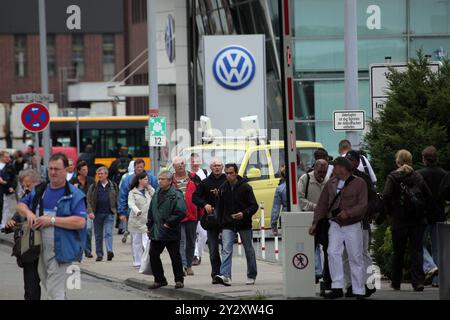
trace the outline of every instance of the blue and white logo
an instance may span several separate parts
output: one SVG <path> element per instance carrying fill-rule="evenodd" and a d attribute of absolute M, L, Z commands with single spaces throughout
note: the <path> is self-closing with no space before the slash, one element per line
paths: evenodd
<path fill-rule="evenodd" d="M 249 85 L 253 79 L 255 74 L 256 68 L 254 57 L 247 49 L 239 46 L 228 46 L 220 51 L 217 55 L 213 63 L 213 73 L 215 78 L 220 85 L 231 90 L 237 90 L 242 89 Z"/>

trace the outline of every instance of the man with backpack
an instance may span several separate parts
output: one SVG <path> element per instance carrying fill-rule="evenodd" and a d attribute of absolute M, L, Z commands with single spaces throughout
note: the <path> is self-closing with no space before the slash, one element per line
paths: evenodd
<path fill-rule="evenodd" d="M 128 172 L 128 167 L 129 163 L 131 160 L 128 156 L 128 148 L 126 147 L 121 147 L 120 151 L 119 152 L 119 158 L 112 162 L 108 171 L 109 171 L 110 175 L 111 175 L 109 179 L 117 185 L 119 185 L 121 180 L 122 176 Z"/>
<path fill-rule="evenodd" d="M 301 211 L 313 211 L 315 209 L 321 194 L 325 186 L 329 179 L 327 175 L 329 166 L 327 161 L 323 159 L 320 159 L 315 162 L 313 171 L 305 174 L 298 180 L 298 187 L 300 207 Z M 324 290 L 326 289 L 331 290 L 331 278 L 329 273 L 328 258 L 326 253 L 328 246 L 328 228 L 316 233 L 315 241 L 316 283 L 320 278 L 324 279 L 323 284 Z M 321 260 L 321 254 L 320 245 L 323 245 L 324 257 L 324 266 L 322 271 Z"/>
<path fill-rule="evenodd" d="M 395 160 L 398 168 L 390 173 L 387 177 L 383 194 L 388 215 L 390 215 L 392 236 L 393 252 L 391 281 L 391 287 L 395 290 L 400 290 L 403 272 L 404 257 L 407 244 L 409 242 L 411 265 L 410 264 L 411 277 L 411 281 L 414 291 L 424 291 L 423 252 L 423 239 L 426 223 L 426 212 L 432 202 L 431 193 L 426 183 L 423 178 L 419 173 L 415 172 L 412 166 L 412 156 L 410 152 L 406 150 L 400 150 L 396 153 Z"/>
<path fill-rule="evenodd" d="M 434 204 L 430 209 L 427 216 L 427 225 L 424 236 L 423 247 L 424 260 L 423 267 L 426 276 L 425 279 L 425 283 L 430 280 L 433 287 L 439 287 L 438 268 L 438 256 L 439 258 L 437 243 L 437 223 L 446 221 L 445 206 L 445 200 L 442 195 L 440 188 L 443 183 L 446 176 L 447 172 L 438 165 L 437 149 L 433 146 L 427 146 L 422 152 L 422 160 L 425 166 L 426 167 L 417 171 L 423 177 L 431 192 Z M 431 255 L 427 248 L 428 241 L 429 237 L 431 244 Z"/>
<path fill-rule="evenodd" d="M 26 218 L 30 227 L 41 232 L 42 242 L 39 259 L 39 276 L 50 300 L 66 300 L 66 280 L 69 275 L 68 268 L 75 261 L 80 262 L 82 258 L 85 244 L 83 239 L 86 239 L 86 202 L 84 193 L 66 181 L 66 169 L 69 165 L 66 155 L 61 153 L 56 153 L 50 157 L 48 165 L 49 183 L 45 182 L 35 187 L 30 194 L 23 198 L 17 206 L 17 212 Z"/>
<path fill-rule="evenodd" d="M 346 158 L 352 163 L 352 172 L 354 176 L 362 178 L 366 183 L 368 198 L 368 206 L 367 211 L 362 222 L 363 232 L 363 248 L 364 270 L 364 279 L 366 284 L 365 287 L 366 292 L 365 296 L 370 297 L 376 290 L 376 288 L 369 288 L 367 285 L 367 280 L 369 276 L 367 272 L 368 269 L 373 263 L 370 253 L 370 226 L 373 220 L 376 209 L 377 193 L 369 175 L 362 171 L 358 170 L 362 156 L 356 150 L 351 150 L 346 154 Z M 350 277 L 350 267 L 346 251 L 344 251 L 344 271 L 346 283 L 349 285 L 346 292 L 346 297 L 353 297 L 353 295 Z"/>

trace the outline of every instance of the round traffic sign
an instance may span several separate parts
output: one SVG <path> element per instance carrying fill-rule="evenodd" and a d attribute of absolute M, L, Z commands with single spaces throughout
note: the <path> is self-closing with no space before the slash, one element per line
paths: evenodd
<path fill-rule="evenodd" d="M 292 260 L 293 266 L 298 269 L 301 270 L 305 269 L 308 266 L 309 262 L 308 258 L 305 254 L 301 253 L 296 253 L 298 254 L 295 254 Z"/>
<path fill-rule="evenodd" d="M 22 123 L 26 130 L 33 132 L 40 132 L 46 129 L 49 123 L 50 119 L 50 115 L 47 107 L 42 104 L 38 103 L 33 103 L 26 106 L 22 112 L 21 119 Z"/>

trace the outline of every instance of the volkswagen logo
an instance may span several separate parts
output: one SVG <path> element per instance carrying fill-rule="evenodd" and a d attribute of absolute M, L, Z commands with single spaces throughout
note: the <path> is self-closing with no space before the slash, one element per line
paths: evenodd
<path fill-rule="evenodd" d="M 238 46 L 228 46 L 220 51 L 215 58 L 213 65 L 213 73 L 215 78 L 220 85 L 231 90 L 238 90 L 244 88 L 250 84 L 254 77 L 256 69 L 255 61 L 252 54 L 245 48 Z"/>

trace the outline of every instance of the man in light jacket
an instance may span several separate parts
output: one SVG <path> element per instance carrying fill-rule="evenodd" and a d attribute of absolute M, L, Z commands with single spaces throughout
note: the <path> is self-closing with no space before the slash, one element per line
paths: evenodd
<path fill-rule="evenodd" d="M 343 261 L 343 256 L 344 246 L 348 253 L 350 265 L 353 292 L 357 299 L 363 299 L 365 294 L 363 251 L 363 236 L 361 223 L 367 210 L 368 200 L 366 182 L 362 179 L 352 175 L 352 167 L 350 161 L 343 157 L 339 157 L 333 162 L 336 176 L 329 180 L 320 196 L 319 201 L 315 209 L 313 222 L 309 233 L 314 236 L 319 219 L 328 218 L 330 222 L 328 255 L 331 278 L 332 278 L 332 291 L 324 296 L 331 299 L 343 297 L 344 280 Z"/>
<path fill-rule="evenodd" d="M 315 162 L 313 171 L 305 174 L 298 180 L 298 187 L 300 207 L 302 211 L 314 211 L 318 202 L 321 193 L 329 179 L 328 176 L 328 162 L 322 159 L 320 159 Z M 322 276 L 325 279 L 324 284 L 329 287 L 331 284 L 331 279 L 329 273 L 328 262 L 328 258 L 326 254 L 326 251 L 328 247 L 328 242 L 322 237 L 315 237 L 315 262 L 316 284 Z M 322 271 L 320 245 L 322 245 L 325 253 L 324 258 L 324 267 Z"/>

